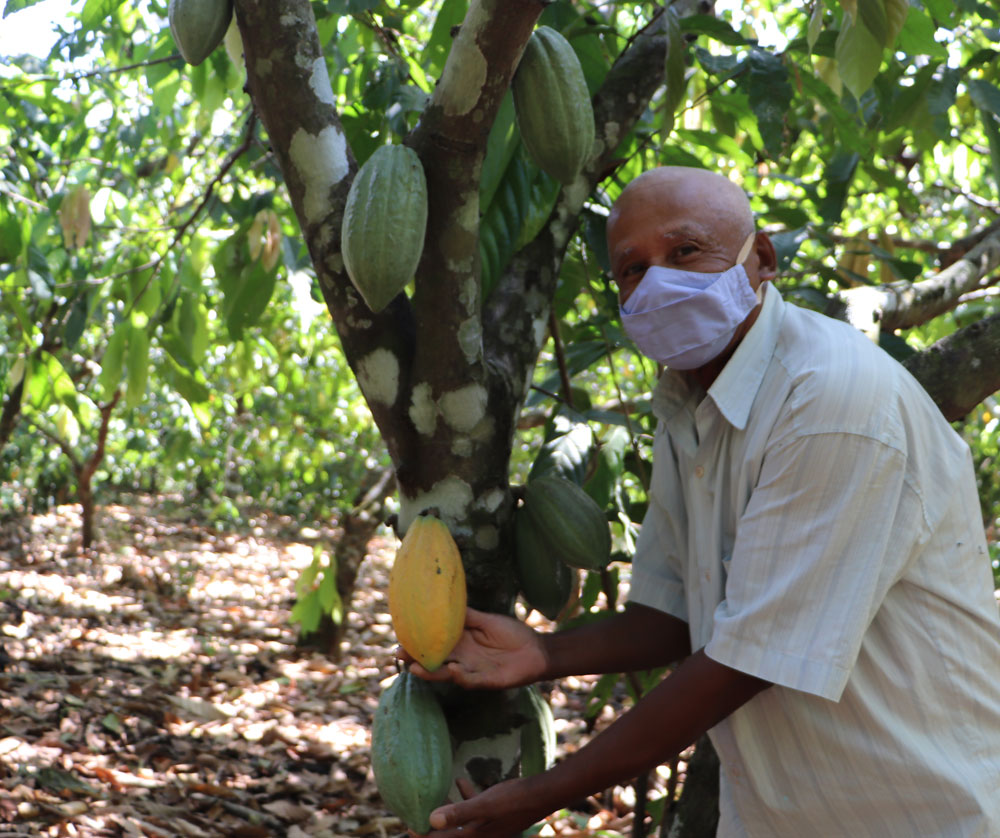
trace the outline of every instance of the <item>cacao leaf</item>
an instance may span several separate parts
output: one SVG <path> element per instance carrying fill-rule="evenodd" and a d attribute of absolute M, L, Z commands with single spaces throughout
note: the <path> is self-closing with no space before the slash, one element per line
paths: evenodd
<path fill-rule="evenodd" d="M 93 30 L 100 26 L 104 21 L 108 17 L 123 4 L 124 0 L 86 0 L 80 15 L 83 26 L 85 30 Z"/>
<path fill-rule="evenodd" d="M 893 47 L 907 19 L 909 13 L 910 7 L 908 0 L 885 0 L 887 21 L 887 34 L 885 43 L 886 47 L 891 48 Z"/>
<path fill-rule="evenodd" d="M 4 8 L 3 19 L 16 12 L 35 5 L 43 0 L 7 0 Z"/>
<path fill-rule="evenodd" d="M 858 8 L 861 21 L 879 44 L 887 44 L 888 38 L 888 24 L 886 10 L 882 0 L 858 0 Z"/>
<path fill-rule="evenodd" d="M 148 378 L 149 364 L 148 360 L 149 352 L 149 337 L 144 318 L 134 317 L 129 331 L 126 370 L 126 403 L 129 408 L 134 408 L 141 404 L 145 395 Z"/>
<path fill-rule="evenodd" d="M 598 448 L 594 472 L 584 484 L 584 489 L 602 509 L 607 508 L 614 494 L 615 486 L 623 475 L 625 467 L 625 454 L 630 442 L 629 434 L 626 428 L 618 426 L 611 429 Z"/>
<path fill-rule="evenodd" d="M 664 13 L 667 46 L 665 70 L 665 90 L 662 108 L 662 120 L 661 135 L 665 139 L 673 128 L 676 111 L 683 101 L 686 82 L 686 44 L 680 24 L 680 19 L 672 7 L 668 7 Z"/>
<path fill-rule="evenodd" d="M 105 401 L 109 400 L 119 385 L 123 367 L 125 343 L 129 327 L 127 323 L 119 323 L 109 339 L 103 356 L 101 360 L 101 372 L 98 378 L 98 382 L 103 389 L 103 397 Z"/>
<path fill-rule="evenodd" d="M 750 104 L 757 118 L 759 130 L 766 149 L 771 156 L 778 157 L 784 144 L 784 135 L 785 115 L 789 112 L 792 95 L 792 90 L 784 64 L 778 56 L 755 48 L 750 54 L 747 81 Z"/>
<path fill-rule="evenodd" d="M 572 425 L 568 431 L 557 436 L 544 443 L 537 454 L 528 477 L 529 481 L 545 475 L 553 474 L 582 486 L 587 474 L 591 454 L 594 444 L 594 434 L 586 423 L 577 423 Z"/>
<path fill-rule="evenodd" d="M 994 186 L 998 195 L 1000 195 L 1000 129 L 997 122 L 996 111 L 980 108 L 980 116 L 983 124 L 984 132 L 987 136 L 994 179 Z"/>
<path fill-rule="evenodd" d="M 870 87 L 878 72 L 882 59 L 882 42 L 874 37 L 862 21 L 850 21 L 846 18 L 837 39 L 835 51 L 840 77 L 856 99 L 860 99 Z"/>
<path fill-rule="evenodd" d="M 823 24 L 824 10 L 822 0 L 815 0 L 810 17 L 807 30 L 807 42 L 810 52 L 812 52 L 821 33 Z"/>

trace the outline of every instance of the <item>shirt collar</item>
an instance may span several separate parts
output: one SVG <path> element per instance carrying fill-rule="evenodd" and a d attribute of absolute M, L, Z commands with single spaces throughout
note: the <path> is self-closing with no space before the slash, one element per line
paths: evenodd
<path fill-rule="evenodd" d="M 709 389 L 708 396 L 713 399 L 720 412 L 731 425 L 740 430 L 745 429 L 748 422 L 750 410 L 774 353 L 784 312 L 784 302 L 774 285 L 769 282 L 765 289 L 764 298 L 761 312 Z"/>
<path fill-rule="evenodd" d="M 785 304 L 776 288 L 769 282 L 765 291 L 761 312 L 709 389 L 708 394 L 726 420 L 737 429 L 745 430 L 751 408 L 775 349 Z M 652 405 L 655 413 L 666 423 L 673 435 L 692 424 L 681 419 L 686 412 L 693 420 L 695 410 L 704 393 L 691 385 L 679 372 L 667 369 L 663 374 L 652 396 Z"/>

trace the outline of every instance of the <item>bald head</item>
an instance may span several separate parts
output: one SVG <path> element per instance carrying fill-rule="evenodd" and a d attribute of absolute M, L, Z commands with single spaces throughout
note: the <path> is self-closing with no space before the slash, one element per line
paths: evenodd
<path fill-rule="evenodd" d="M 693 215 L 704 216 L 704 220 L 716 226 L 733 230 L 735 236 L 744 237 L 755 227 L 748 198 L 741 188 L 724 176 L 704 169 L 676 166 L 664 166 L 647 171 L 629 183 L 621 194 L 612 211 L 609 225 L 614 224 L 622 208 L 631 203 L 646 205 L 667 202 L 681 209 L 685 208 Z"/>
<path fill-rule="evenodd" d="M 748 199 L 741 188 L 723 176 L 702 169 L 670 166 L 653 169 L 640 175 L 623 190 L 608 219 L 607 234 L 612 271 L 622 299 L 627 299 L 647 268 L 652 265 L 706 273 L 724 271 L 735 264 L 742 248 L 755 226 Z M 755 288 L 758 282 L 755 257 L 745 267 Z"/>

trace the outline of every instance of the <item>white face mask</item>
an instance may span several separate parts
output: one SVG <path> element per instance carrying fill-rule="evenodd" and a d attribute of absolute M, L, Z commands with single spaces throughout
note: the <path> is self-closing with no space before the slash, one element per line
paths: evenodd
<path fill-rule="evenodd" d="M 743 265 L 750 253 L 757 234 L 752 232 L 741 249 L 735 266 L 721 273 L 706 273 L 658 267 L 649 268 L 630 297 L 620 308 L 623 326 L 642 354 L 674 369 L 689 370 L 701 367 L 719 355 L 732 339 L 737 328 L 761 299 L 760 288 L 755 295 Z"/>

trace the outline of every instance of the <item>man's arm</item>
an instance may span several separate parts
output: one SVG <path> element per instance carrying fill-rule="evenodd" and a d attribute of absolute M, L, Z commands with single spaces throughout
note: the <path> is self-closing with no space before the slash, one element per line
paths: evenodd
<path fill-rule="evenodd" d="M 713 661 L 700 650 L 681 663 L 676 670 L 598 737 L 547 772 L 527 778 L 503 782 L 464 802 L 442 806 L 432 814 L 433 838 L 509 838 L 552 812 L 586 796 L 632 778 L 674 756 L 769 685 L 764 681 Z"/>
<path fill-rule="evenodd" d="M 598 674 L 652 669 L 670 664 L 687 657 L 691 650 L 687 623 L 664 612 L 631 602 L 624 611 L 577 628 L 541 635 L 541 640 L 547 663 L 547 669 L 541 679 L 554 679 L 571 675 Z"/>

